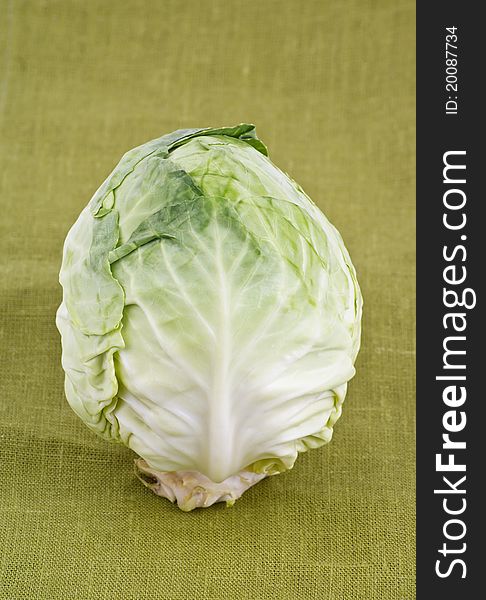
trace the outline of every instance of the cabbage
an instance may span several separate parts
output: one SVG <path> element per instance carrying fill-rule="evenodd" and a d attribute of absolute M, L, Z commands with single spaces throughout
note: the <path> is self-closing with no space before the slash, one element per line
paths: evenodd
<path fill-rule="evenodd" d="M 257 481 L 292 468 L 299 452 L 318 447 L 329 441 L 342 405 L 360 343 L 361 297 L 354 268 L 339 234 L 297 184 L 272 164 L 252 125 L 243 124 L 235 127 L 180 130 L 128 151 L 82 212 L 66 238 L 60 277 L 64 297 L 55 319 L 62 338 L 62 363 L 66 374 L 65 393 L 72 408 L 92 430 L 109 440 L 123 443 L 137 453 L 136 471 L 146 486 L 187 510 L 225 500 L 229 506 Z"/>

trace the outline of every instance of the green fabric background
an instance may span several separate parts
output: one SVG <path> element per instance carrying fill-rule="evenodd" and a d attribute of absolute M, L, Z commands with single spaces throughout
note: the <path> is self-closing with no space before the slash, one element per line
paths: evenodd
<path fill-rule="evenodd" d="M 0 395 L 0 598 L 5 599 L 222 599 L 410 600 L 415 597 L 414 450 L 414 276 L 415 8 L 412 0 L 204 1 L 0 0 L 0 299 L 1 390 Z M 63 238 L 81 210 L 126 149 L 181 127 L 230 125 L 243 121 L 255 123 L 275 163 L 294 177 L 340 230 L 357 269 L 365 301 L 362 348 L 343 412 L 330 445 L 301 456 L 292 471 L 260 483 L 228 510 L 222 505 L 186 514 L 149 492 L 134 478 L 131 451 L 99 439 L 78 420 L 64 399 L 59 337 L 53 319 L 62 293 L 57 282 Z"/>

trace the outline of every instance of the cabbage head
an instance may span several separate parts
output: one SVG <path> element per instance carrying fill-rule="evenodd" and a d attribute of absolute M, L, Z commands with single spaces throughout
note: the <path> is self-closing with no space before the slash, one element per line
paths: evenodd
<path fill-rule="evenodd" d="M 343 402 L 360 342 L 361 296 L 352 262 L 339 234 L 301 188 L 268 159 L 266 147 L 256 136 L 254 125 L 242 124 L 234 127 L 178 130 L 127 152 L 81 214 L 65 240 L 60 280 L 64 295 L 55 320 L 61 335 L 66 397 L 74 411 L 90 428 L 108 440 L 124 443 L 137 454 L 136 471 L 146 486 L 187 510 L 223 501 L 230 505 L 260 479 L 291 469 L 299 453 L 328 443 Z"/>

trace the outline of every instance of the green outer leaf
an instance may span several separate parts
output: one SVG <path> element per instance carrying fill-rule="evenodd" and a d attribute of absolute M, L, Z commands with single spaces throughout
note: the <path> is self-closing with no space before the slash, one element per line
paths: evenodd
<path fill-rule="evenodd" d="M 63 345 L 62 364 L 66 373 L 65 384 L 65 393 L 71 407 L 87 426 L 103 437 L 111 441 L 119 441 L 119 429 L 115 411 L 118 401 L 117 395 L 118 387 L 118 382 L 115 371 L 113 355 L 125 346 L 120 327 L 102 335 L 87 335 L 81 332 L 73 323 L 64 301 L 59 308 L 56 317 L 56 324 L 62 336 Z"/>
<path fill-rule="evenodd" d="M 123 290 L 111 274 L 110 264 L 143 244 L 163 235 L 173 235 L 168 231 L 162 231 L 160 228 L 171 209 L 165 207 L 137 230 L 126 244 L 116 249 L 119 235 L 118 226 L 118 213 L 114 210 L 115 200 L 114 191 L 133 170 L 138 163 L 154 154 L 165 159 L 171 150 L 182 145 L 195 136 L 222 135 L 243 140 L 266 154 L 266 147 L 257 139 L 254 124 L 241 124 L 233 127 L 189 129 L 179 130 L 151 141 L 126 153 L 114 171 L 95 194 L 89 205 L 90 215 L 95 220 L 82 226 L 92 229 L 92 239 L 88 259 L 83 259 L 76 265 L 69 268 L 77 271 L 77 276 L 64 277 L 65 268 L 78 259 L 66 253 L 66 262 L 61 273 L 61 283 L 65 289 L 65 301 L 74 322 L 83 333 L 99 335 L 106 333 L 119 326 L 123 312 Z M 180 206 L 188 212 L 188 205 L 184 206 L 181 200 L 186 201 L 187 194 L 194 196 L 201 194 L 185 171 L 171 167 L 188 190 L 181 192 L 181 187 L 172 191 Z M 157 221 L 160 226 L 154 234 L 153 227 Z M 176 229 L 176 222 L 172 230 Z"/>
<path fill-rule="evenodd" d="M 153 468 L 163 471 L 196 470 L 218 482 L 244 469 L 269 475 L 291 468 L 299 452 L 328 442 L 344 396 L 340 386 L 355 373 L 350 357 L 353 340 L 344 316 L 347 305 L 340 285 L 335 286 L 331 274 L 339 273 L 339 247 L 335 247 L 325 262 L 313 246 L 326 247 L 326 234 L 315 221 L 308 218 L 304 209 L 287 201 L 268 197 L 229 198 L 204 196 L 199 203 L 209 217 L 206 226 L 187 218 L 180 226 L 176 237 L 169 239 L 161 235 L 159 243 L 139 245 L 137 252 L 129 253 L 112 265 L 113 271 L 125 290 L 127 303 L 122 326 L 127 347 L 115 356 L 120 387 L 117 414 L 121 438 Z M 348 277 L 341 284 L 346 288 L 352 284 Z"/>
<path fill-rule="evenodd" d="M 181 228 L 188 220 L 194 225 L 196 221 L 207 220 L 205 212 L 202 192 L 195 186 L 191 178 L 183 171 L 175 167 L 168 161 L 164 161 L 164 169 L 168 172 L 165 179 L 166 191 L 166 204 L 159 210 L 141 222 L 126 242 L 109 253 L 109 260 L 111 264 L 143 245 L 161 237 L 177 239 Z"/>
<path fill-rule="evenodd" d="M 155 154 L 166 158 L 171 150 L 182 145 L 191 138 L 208 135 L 223 135 L 240 139 L 248 143 L 264 155 L 268 154 L 266 146 L 257 138 L 255 126 L 251 124 L 241 124 L 234 127 L 181 129 L 146 143 L 133 149 L 126 153 L 112 173 L 94 195 L 89 205 L 93 216 L 100 217 L 112 208 L 105 205 L 105 201 L 108 195 L 120 185 L 128 174 L 133 171 L 137 163 L 151 155 Z"/>
<path fill-rule="evenodd" d="M 59 280 L 64 288 L 64 300 L 74 325 L 85 335 L 105 335 L 119 326 L 123 315 L 124 295 L 120 284 L 113 278 L 108 258 L 109 252 L 115 248 L 118 240 L 118 212 L 112 211 L 95 220 L 89 212 L 84 212 L 83 217 L 74 227 L 66 244 L 64 258 Z M 92 234 L 88 253 L 84 246 L 86 230 Z"/>

